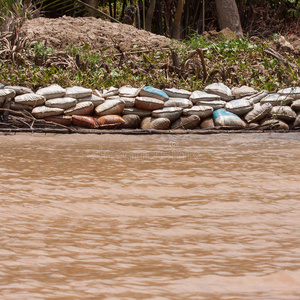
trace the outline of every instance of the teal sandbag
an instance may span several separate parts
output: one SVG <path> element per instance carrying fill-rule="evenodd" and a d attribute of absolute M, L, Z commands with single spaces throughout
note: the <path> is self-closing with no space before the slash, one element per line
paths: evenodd
<path fill-rule="evenodd" d="M 214 122 L 216 126 L 220 126 L 221 128 L 230 129 L 243 129 L 246 127 L 246 123 L 238 116 L 237 115 L 227 111 L 226 110 L 222 108 L 223 109 L 219 109 L 213 112 L 213 116 Z"/>
<path fill-rule="evenodd" d="M 169 98 L 169 96 L 163 91 L 159 89 L 150 86 L 146 86 L 142 88 L 140 92 L 140 96 L 152 97 L 156 98 L 160 100 L 167 101 Z"/>

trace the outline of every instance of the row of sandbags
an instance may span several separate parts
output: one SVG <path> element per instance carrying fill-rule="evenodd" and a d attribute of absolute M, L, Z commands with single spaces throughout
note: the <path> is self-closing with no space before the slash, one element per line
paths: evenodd
<path fill-rule="evenodd" d="M 258 91 L 250 87 L 244 86 L 230 89 L 222 83 L 209 84 L 202 92 L 198 90 L 191 92 L 183 89 L 169 88 L 162 90 L 148 86 L 137 88 L 126 86 L 119 88 L 113 87 L 99 91 L 77 86 L 65 88 L 55 85 L 39 89 L 35 93 L 28 88 L 16 86 L 6 86 L 0 89 L 0 106 L 8 107 L 14 111 L 29 111 L 35 118 L 42 119 L 68 126 L 72 125 L 90 128 L 131 128 L 154 129 L 192 129 L 199 128 L 206 129 L 216 127 L 230 129 L 258 128 L 263 127 L 287 130 L 300 128 L 300 87 L 285 88 L 275 93 L 269 93 L 265 91 Z"/>

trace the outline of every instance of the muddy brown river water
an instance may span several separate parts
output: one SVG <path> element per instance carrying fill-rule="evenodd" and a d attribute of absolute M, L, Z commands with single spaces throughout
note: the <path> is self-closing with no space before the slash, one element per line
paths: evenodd
<path fill-rule="evenodd" d="M 300 299 L 300 133 L 262 133 L 258 134 L 210 135 L 204 136 L 186 135 L 176 136 L 164 135 L 142 136 L 104 135 L 49 135 L 35 134 L 1 135 L 0 171 L 0 299 L 190 299 Z"/>

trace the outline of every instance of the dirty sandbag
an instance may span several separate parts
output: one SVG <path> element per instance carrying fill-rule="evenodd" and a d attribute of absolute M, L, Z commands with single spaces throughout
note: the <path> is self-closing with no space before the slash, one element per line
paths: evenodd
<path fill-rule="evenodd" d="M 213 129 L 215 126 L 214 122 L 213 117 L 208 117 L 210 118 L 203 119 L 200 124 L 200 128 L 203 129 Z"/>
<path fill-rule="evenodd" d="M 300 87 L 288 87 L 290 88 L 285 88 L 278 91 L 278 94 L 285 96 L 289 96 L 293 98 L 295 100 L 300 99 Z"/>
<path fill-rule="evenodd" d="M 224 108 L 226 104 L 226 102 L 222 100 L 200 100 L 196 102 L 196 106 L 209 106 L 213 108 L 215 110 L 222 108 Z"/>
<path fill-rule="evenodd" d="M 271 119 L 265 119 L 260 122 L 260 128 L 266 130 L 285 130 L 285 131 L 289 130 L 289 125 L 285 123 L 285 122 L 281 120 Z"/>
<path fill-rule="evenodd" d="M 76 104 L 75 106 L 68 109 L 64 112 L 64 114 L 69 116 L 74 115 L 90 115 L 93 113 L 94 107 L 93 103 L 89 101 L 85 101 L 87 102 L 81 102 Z"/>
<path fill-rule="evenodd" d="M 74 86 L 70 87 L 67 87 L 66 90 L 65 97 L 69 97 L 73 98 L 78 99 L 90 96 L 92 95 L 92 89 L 82 87 L 78 86 Z"/>
<path fill-rule="evenodd" d="M 183 112 L 184 115 L 197 115 L 201 118 L 206 118 L 212 115 L 213 111 L 213 108 L 210 106 L 193 106 L 192 108 L 184 109 Z"/>
<path fill-rule="evenodd" d="M 260 103 L 256 103 L 251 111 L 246 114 L 245 119 L 248 123 L 255 122 L 257 122 L 269 115 L 272 109 L 272 105 L 270 103 L 266 103 L 261 105 Z"/>
<path fill-rule="evenodd" d="M 200 117 L 196 115 L 190 115 L 192 116 L 187 116 L 181 117 L 171 124 L 171 129 L 195 129 L 200 123 Z"/>
<path fill-rule="evenodd" d="M 130 98 L 134 98 L 138 96 L 140 91 L 140 88 L 136 88 L 129 86 L 121 86 L 123 87 L 119 88 L 119 96 L 122 97 Z"/>
<path fill-rule="evenodd" d="M 246 123 L 238 116 L 237 115 L 227 111 L 224 109 L 220 109 L 215 111 L 214 110 L 213 117 L 215 125 L 216 126 L 220 126 L 221 128 L 228 129 L 243 129 L 246 127 Z"/>
<path fill-rule="evenodd" d="M 102 93 L 102 97 L 106 98 L 109 97 L 114 96 L 119 94 L 119 89 L 115 87 L 110 87 L 108 90 L 104 89 Z"/>
<path fill-rule="evenodd" d="M 55 108 L 44 106 L 38 106 L 33 109 L 31 113 L 35 118 L 40 119 L 50 116 L 55 116 L 63 114 L 64 110 L 60 108 Z"/>
<path fill-rule="evenodd" d="M 125 123 L 121 125 L 121 128 L 129 128 L 133 129 L 138 128 L 140 127 L 141 119 L 138 115 L 130 114 L 128 115 L 123 115 L 122 119 L 123 118 L 125 122 Z"/>
<path fill-rule="evenodd" d="M 268 94 L 267 96 L 262 99 L 261 98 L 260 104 L 269 103 L 273 106 L 288 105 L 289 105 L 292 103 L 293 99 L 293 97 L 287 95 L 273 94 Z"/>
<path fill-rule="evenodd" d="M 56 84 L 54 84 L 47 87 L 41 88 L 36 92 L 37 95 L 41 95 L 45 97 L 48 101 L 48 99 L 59 98 L 64 96 L 66 92 L 66 90 L 60 86 Z"/>
<path fill-rule="evenodd" d="M 191 100 L 193 104 L 195 104 L 199 101 L 210 101 L 221 100 L 221 97 L 219 95 L 208 93 L 201 91 L 193 91 L 189 99 L 190 100 Z"/>
<path fill-rule="evenodd" d="M 243 116 L 244 115 L 253 109 L 253 103 L 250 101 L 243 99 L 236 99 L 238 100 L 233 100 L 226 103 L 225 108 L 226 110 L 239 116 Z"/>
<path fill-rule="evenodd" d="M 96 119 L 96 118 L 90 116 L 76 115 L 72 115 L 72 124 L 75 126 L 82 127 L 86 128 L 95 129 L 99 127 L 99 125 Z"/>
<path fill-rule="evenodd" d="M 15 97 L 14 100 L 16 104 L 28 105 L 33 107 L 38 106 L 44 105 L 46 100 L 44 96 L 42 95 L 35 94 L 29 93 L 30 94 L 26 94 L 20 95 Z"/>
<path fill-rule="evenodd" d="M 107 100 L 102 104 L 101 104 L 95 108 L 95 113 L 100 116 L 108 115 L 121 114 L 125 106 L 125 105 L 124 101 L 120 100 Z"/>
<path fill-rule="evenodd" d="M 295 111 L 300 111 L 300 100 L 297 100 L 293 101 L 293 102 L 291 106 L 291 108 Z"/>
<path fill-rule="evenodd" d="M 155 110 L 152 113 L 152 117 L 155 118 L 166 118 L 173 122 L 179 118 L 180 117 L 181 117 L 183 110 L 181 107 L 166 107 L 161 109 Z"/>
<path fill-rule="evenodd" d="M 165 88 L 164 90 L 167 95 L 171 98 L 183 98 L 187 99 L 191 96 L 191 92 L 183 89 L 171 88 Z"/>
<path fill-rule="evenodd" d="M 286 106 L 274 106 L 271 111 L 271 116 L 272 114 L 273 118 L 280 119 L 284 121 L 290 122 L 294 122 L 295 119 L 297 115 L 296 114 L 291 108 L 292 107 Z"/>
<path fill-rule="evenodd" d="M 77 99 L 78 104 L 80 102 L 82 102 L 89 101 L 93 103 L 95 107 L 105 102 L 105 99 L 102 97 L 100 97 L 94 94 L 90 94 L 92 95 L 86 97 L 80 98 Z"/>
<path fill-rule="evenodd" d="M 243 85 L 245 86 L 237 87 L 233 87 L 231 90 L 233 96 L 238 99 L 243 97 L 250 96 L 257 93 L 258 91 L 255 89 L 251 87 L 247 86 Z"/>
<path fill-rule="evenodd" d="M 205 92 L 218 95 L 220 96 L 222 100 L 229 101 L 233 99 L 234 98 L 231 91 L 227 86 L 222 83 L 218 82 L 219 83 L 214 83 L 209 85 L 205 87 L 204 92 Z"/>
<path fill-rule="evenodd" d="M 54 98 L 46 101 L 45 105 L 48 107 L 53 107 L 65 109 L 68 109 L 75 106 L 77 102 L 78 101 L 74 98 L 66 97 L 62 98 Z"/>
<path fill-rule="evenodd" d="M 187 108 L 191 108 L 193 105 L 192 101 L 188 100 L 190 99 L 182 98 L 169 98 L 169 100 L 168 100 L 164 103 L 164 107 L 178 107 Z"/>
<path fill-rule="evenodd" d="M 139 109 L 135 107 L 131 107 L 127 108 L 124 108 L 122 112 L 122 115 L 137 115 L 141 118 L 147 117 L 152 115 L 152 111 L 150 111 Z"/>
<path fill-rule="evenodd" d="M 160 130 L 164 130 L 168 129 L 171 123 L 171 121 L 167 118 L 159 118 L 147 117 L 143 119 L 141 123 L 141 129 L 151 129 Z"/>
<path fill-rule="evenodd" d="M 130 107 L 134 107 L 135 103 L 135 98 L 125 97 L 120 97 L 120 100 L 124 101 L 125 104 L 125 108 Z"/>
<path fill-rule="evenodd" d="M 140 96 L 151 97 L 156 98 L 163 101 L 167 101 L 169 98 L 169 96 L 163 91 L 159 89 L 150 86 L 146 86 L 141 89 L 139 94 Z"/>
<path fill-rule="evenodd" d="M 164 101 L 160 100 L 156 98 L 148 97 L 137 97 L 135 100 L 135 107 L 143 110 L 147 110 L 151 111 L 163 108 L 164 106 Z"/>
<path fill-rule="evenodd" d="M 68 116 L 60 115 L 58 116 L 53 116 L 45 117 L 44 120 L 46 121 L 55 123 L 66 126 L 70 126 L 72 123 L 72 116 Z"/>
<path fill-rule="evenodd" d="M 29 93 L 33 93 L 33 92 L 30 88 L 19 86 L 5 86 L 4 89 L 10 89 L 15 91 L 16 93 L 16 95 L 21 95 Z"/>
<path fill-rule="evenodd" d="M 116 128 L 125 123 L 125 121 L 121 116 L 117 115 L 104 115 L 106 116 L 102 116 L 98 118 L 97 117 L 97 121 L 99 125 L 99 127 L 103 128 L 106 124 L 107 125 L 106 128 Z M 107 126 L 110 125 L 112 126 Z"/>

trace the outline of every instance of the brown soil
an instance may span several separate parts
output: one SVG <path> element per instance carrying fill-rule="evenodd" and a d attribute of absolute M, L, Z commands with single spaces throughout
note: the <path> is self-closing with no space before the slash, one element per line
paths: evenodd
<path fill-rule="evenodd" d="M 151 48 L 149 49 L 166 47 L 170 41 L 168 38 L 148 32 L 143 30 L 139 30 L 133 26 L 124 24 L 114 23 L 91 17 L 82 17 L 74 18 L 65 16 L 60 18 L 54 19 L 42 18 L 42 17 L 26 21 L 22 28 L 22 32 L 32 41 L 47 42 L 47 46 L 52 47 L 58 50 L 62 50 L 71 45 L 75 45 L 79 47 L 88 44 L 90 49 L 102 49 L 106 47 L 113 49 L 117 46 L 124 51 L 132 50 L 136 45 L 140 48 Z"/>

